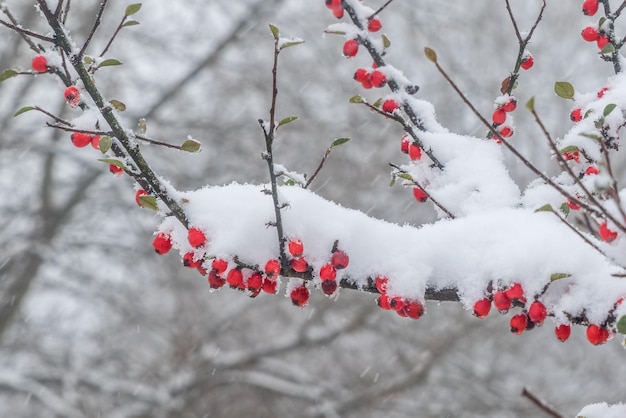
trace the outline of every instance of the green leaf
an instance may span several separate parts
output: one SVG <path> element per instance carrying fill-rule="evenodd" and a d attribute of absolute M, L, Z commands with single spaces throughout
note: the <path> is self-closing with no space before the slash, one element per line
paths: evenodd
<path fill-rule="evenodd" d="M 7 69 L 0 73 L 0 83 L 4 81 L 17 75 L 18 75 L 18 72 L 12 69 Z"/>
<path fill-rule="evenodd" d="M 124 27 L 128 27 L 138 25 L 141 23 L 135 20 L 128 20 L 121 26 Z"/>
<path fill-rule="evenodd" d="M 275 40 L 278 40 L 280 35 L 280 32 L 278 27 L 272 24 L 269 24 L 269 27 L 272 34 Z"/>
<path fill-rule="evenodd" d="M 350 138 L 344 137 L 340 138 L 338 138 L 333 141 L 330 147 L 330 149 L 333 149 L 342 145 L 350 141 Z"/>
<path fill-rule="evenodd" d="M 373 107 L 378 108 L 381 106 L 382 102 L 382 98 L 377 99 L 374 103 L 373 106 Z"/>
<path fill-rule="evenodd" d="M 598 135 L 586 133 L 579 133 L 579 135 L 590 139 L 597 140 L 601 140 L 601 137 Z"/>
<path fill-rule="evenodd" d="M 118 100 L 114 99 L 113 99 L 109 101 L 109 104 L 116 110 L 120 112 L 122 112 L 126 110 L 126 105 L 122 102 Z"/>
<path fill-rule="evenodd" d="M 83 59 L 83 63 L 87 65 L 89 65 L 93 63 L 94 61 L 92 57 L 88 56 L 84 56 Z"/>
<path fill-rule="evenodd" d="M 590 110 L 587 110 L 583 116 L 583 119 L 587 118 L 592 112 L 593 114 L 593 109 L 588 109 Z"/>
<path fill-rule="evenodd" d="M 143 195 L 138 198 L 138 201 L 141 207 L 152 210 L 157 211 L 158 209 L 157 201 L 156 197 L 148 195 Z"/>
<path fill-rule="evenodd" d="M 397 177 L 410 181 L 414 181 L 413 177 L 410 174 L 406 173 L 397 173 L 396 176 Z"/>
<path fill-rule="evenodd" d="M 534 103 L 535 105 L 535 100 L 534 96 L 530 98 L 526 104 L 526 108 L 530 111 L 533 112 L 535 108 Z"/>
<path fill-rule="evenodd" d="M 125 164 L 121 161 L 116 159 L 98 159 L 98 161 L 108 164 L 113 165 L 120 168 L 125 169 L 127 169 L 126 168 Z"/>
<path fill-rule="evenodd" d="M 296 116 L 292 116 L 285 118 L 280 121 L 277 126 L 277 128 L 281 126 L 285 125 L 298 119 L 298 117 Z"/>
<path fill-rule="evenodd" d="M 293 40 L 295 41 L 292 41 L 286 42 L 280 45 L 280 49 L 281 51 L 286 48 L 293 46 L 299 45 L 304 43 L 305 42 L 301 40 L 297 41 Z"/>
<path fill-rule="evenodd" d="M 127 17 L 132 15 L 136 13 L 141 9 L 142 5 L 141 3 L 134 3 L 136 4 L 131 4 L 128 6 L 127 7 L 125 11 L 125 16 Z"/>
<path fill-rule="evenodd" d="M 604 117 L 600 117 L 594 122 L 594 126 L 598 129 L 600 129 L 604 126 L 605 122 L 605 121 Z"/>
<path fill-rule="evenodd" d="M 123 63 L 116 59 L 107 59 L 103 61 L 98 65 L 98 68 L 109 66 L 114 66 L 123 65 L 121 64 Z"/>
<path fill-rule="evenodd" d="M 546 204 L 535 210 L 535 212 L 553 212 L 554 210 L 550 204 Z"/>
<path fill-rule="evenodd" d="M 574 88 L 571 83 L 564 81 L 560 81 L 555 83 L 554 89 L 556 94 L 560 97 L 564 98 L 565 99 L 573 99 L 575 91 Z"/>
<path fill-rule="evenodd" d="M 565 278 L 573 276 L 571 274 L 561 273 L 555 273 L 550 275 L 550 281 L 552 282 Z"/>
<path fill-rule="evenodd" d="M 383 47 L 386 49 L 390 47 L 391 45 L 391 43 L 388 37 L 384 34 L 382 35 L 381 36 L 383 44 Z"/>
<path fill-rule="evenodd" d="M 568 216 L 570 212 L 570 208 L 568 204 L 567 203 L 563 203 L 559 208 L 562 213 L 567 217 Z"/>
<path fill-rule="evenodd" d="M 425 47 L 424 50 L 425 55 L 427 58 L 429 60 L 434 63 L 437 63 L 437 56 L 436 52 L 432 49 L 428 47 Z"/>
<path fill-rule="evenodd" d="M 359 95 L 355 95 L 349 99 L 349 103 L 364 103 L 364 101 L 363 97 Z"/>
<path fill-rule="evenodd" d="M 108 152 L 112 145 L 112 139 L 108 136 L 102 136 L 100 140 L 99 146 L 101 153 L 106 154 L 104 153 Z"/>
<path fill-rule="evenodd" d="M 574 145 L 569 145 L 571 146 L 567 146 L 559 151 L 562 154 L 568 152 L 573 152 L 580 151 L 578 147 Z"/>
<path fill-rule="evenodd" d="M 599 28 L 606 22 L 606 18 L 604 16 L 599 19 L 598 28 Z"/>
<path fill-rule="evenodd" d="M 599 53 L 600 54 L 604 54 L 611 53 L 615 51 L 615 48 L 613 44 L 611 43 L 607 43 Z"/>
<path fill-rule="evenodd" d="M 35 109 L 35 107 L 31 106 L 27 106 L 20 108 L 13 116 L 15 117 L 27 112 Z"/>
<path fill-rule="evenodd" d="M 603 114 L 605 117 L 607 116 L 616 108 L 616 104 L 609 104 L 604 108 L 603 113 Z"/>
<path fill-rule="evenodd" d="M 616 327 L 617 325 L 617 331 L 622 334 L 626 334 L 626 316 L 622 316 L 618 321 Z"/>
<path fill-rule="evenodd" d="M 184 141 L 182 145 L 180 146 L 181 150 L 192 153 L 198 152 L 201 148 L 201 143 L 198 141 L 194 139 L 186 139 L 188 140 Z"/>
<path fill-rule="evenodd" d="M 396 176 L 392 176 L 389 186 L 389 187 L 393 187 L 395 185 L 396 181 Z"/>

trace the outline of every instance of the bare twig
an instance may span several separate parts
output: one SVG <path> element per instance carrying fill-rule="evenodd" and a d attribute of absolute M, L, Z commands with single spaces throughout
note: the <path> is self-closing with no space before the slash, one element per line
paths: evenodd
<path fill-rule="evenodd" d="M 524 387 L 522 391 L 521 395 L 527 398 L 532 402 L 540 409 L 547 414 L 554 418 L 564 418 L 564 416 L 558 412 L 552 407 L 550 406 L 542 400 L 532 393 L 525 387 Z"/>
<path fill-rule="evenodd" d="M 394 0 L 389 0 L 378 9 L 368 17 L 368 20 L 372 19 L 374 17 L 382 12 L 387 6 L 391 4 Z"/>
<path fill-rule="evenodd" d="M 88 36 L 79 53 L 79 57 L 83 57 L 89 44 L 93 38 L 94 35 L 101 22 L 102 16 L 109 0 L 102 0 L 94 23 Z M 58 15 L 55 13 L 56 17 Z"/>

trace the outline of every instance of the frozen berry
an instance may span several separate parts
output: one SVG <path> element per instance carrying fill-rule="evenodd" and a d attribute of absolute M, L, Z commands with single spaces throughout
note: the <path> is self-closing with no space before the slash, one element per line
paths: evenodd
<path fill-rule="evenodd" d="M 498 291 L 494 293 L 493 300 L 494 305 L 500 313 L 506 313 L 510 308 L 512 304 L 512 300 L 508 297 L 504 291 Z"/>
<path fill-rule="evenodd" d="M 237 288 L 243 284 L 243 275 L 241 269 L 237 268 L 234 268 L 229 271 L 226 278 L 226 282 L 228 283 L 231 288 Z"/>
<path fill-rule="evenodd" d="M 68 105 L 72 107 L 77 107 L 80 102 L 80 93 L 79 89 L 75 86 L 68 86 L 64 92 L 64 97 Z"/>
<path fill-rule="evenodd" d="M 582 6 L 582 12 L 587 16 L 594 16 L 598 10 L 599 4 L 598 0 L 584 0 Z"/>
<path fill-rule="evenodd" d="M 265 273 L 268 279 L 272 280 L 276 280 L 280 274 L 281 270 L 281 266 L 280 261 L 276 259 L 272 259 L 267 262 L 265 266 Z"/>
<path fill-rule="evenodd" d="M 208 277 L 208 282 L 211 288 L 215 289 L 223 287 L 226 282 L 226 280 L 222 277 L 214 270 L 213 270 L 209 272 Z"/>
<path fill-rule="evenodd" d="M 188 236 L 187 234 L 189 244 L 194 248 L 199 248 L 206 244 L 207 240 L 205 235 L 203 231 L 197 227 L 193 227 L 188 230 Z"/>
<path fill-rule="evenodd" d="M 400 148 L 402 153 L 408 154 L 409 152 L 409 146 L 411 143 L 411 141 L 408 135 L 403 135 L 401 139 L 401 146 Z"/>
<path fill-rule="evenodd" d="M 225 260 L 220 258 L 214 258 L 212 262 L 211 266 L 214 271 L 218 274 L 221 274 L 225 272 L 228 267 L 228 261 Z"/>
<path fill-rule="evenodd" d="M 556 327 L 555 328 L 555 334 L 558 339 L 563 342 L 567 340 L 569 337 L 571 333 L 571 326 L 568 324 L 561 324 Z"/>
<path fill-rule="evenodd" d="M 530 306 L 528 310 L 528 315 L 530 320 L 537 325 L 542 324 L 545 319 L 547 315 L 547 310 L 545 306 L 542 302 L 538 301 L 534 301 Z"/>
<path fill-rule="evenodd" d="M 255 292 L 261 289 L 263 284 L 263 277 L 260 273 L 256 272 L 254 272 L 248 279 L 247 283 L 247 287 L 249 291 Z"/>
<path fill-rule="evenodd" d="M 368 31 L 372 32 L 376 32 L 380 30 L 382 27 L 382 23 L 376 16 L 368 21 Z"/>
<path fill-rule="evenodd" d="M 415 161 L 421 159 L 421 148 L 417 145 L 413 143 L 410 143 L 408 147 L 408 153 L 411 160 Z"/>
<path fill-rule="evenodd" d="M 387 82 L 387 77 L 382 72 L 378 71 L 375 71 L 370 75 L 369 80 L 373 87 L 377 88 L 384 87 Z"/>
<path fill-rule="evenodd" d="M 183 255 L 182 260 L 184 266 L 186 267 L 195 269 L 196 268 L 202 263 L 202 259 L 195 260 L 195 254 L 192 252 L 188 252 Z"/>
<path fill-rule="evenodd" d="M 611 242 L 617 238 L 617 232 L 611 230 L 608 226 L 606 221 L 599 226 L 599 234 L 601 239 L 606 242 Z"/>
<path fill-rule="evenodd" d="M 294 306 L 302 307 L 307 306 L 310 294 L 308 289 L 304 285 L 294 288 L 290 293 L 290 297 Z"/>
<path fill-rule="evenodd" d="M 153 247 L 157 253 L 163 255 L 169 252 L 172 247 L 172 243 L 170 235 L 163 232 L 157 234 L 152 243 Z"/>
<path fill-rule="evenodd" d="M 594 42 L 598 40 L 599 34 L 598 30 L 595 27 L 589 26 L 582 30 L 581 35 L 584 40 L 588 42 Z"/>
<path fill-rule="evenodd" d="M 586 335 L 589 342 L 594 345 L 599 345 L 603 344 L 607 342 L 610 336 L 610 334 L 608 330 L 595 324 L 590 324 L 586 331 Z"/>
<path fill-rule="evenodd" d="M 492 116 L 492 120 L 494 124 L 499 125 L 504 123 L 506 119 L 506 113 L 502 108 L 498 108 L 493 112 Z"/>
<path fill-rule="evenodd" d="M 337 282 L 333 280 L 327 280 L 322 282 L 321 287 L 324 294 L 329 296 L 333 295 L 336 291 L 338 287 Z"/>
<path fill-rule="evenodd" d="M 603 87 L 599 92 L 598 90 L 597 96 L 598 98 L 602 98 L 604 95 L 609 89 L 607 87 Z"/>
<path fill-rule="evenodd" d="M 343 55 L 347 58 L 351 58 L 355 56 L 356 56 L 357 52 L 358 52 L 359 44 L 356 40 L 352 39 L 347 41 L 346 41 L 343 46 Z"/>
<path fill-rule="evenodd" d="M 294 257 L 301 257 L 303 253 L 303 242 L 298 239 L 293 239 L 289 241 L 288 246 L 288 250 L 290 254 Z"/>
<path fill-rule="evenodd" d="M 326 7 L 330 9 L 335 9 L 341 7 L 341 0 L 325 0 Z"/>
<path fill-rule="evenodd" d="M 326 264 L 321 267 L 319 275 L 321 280 L 324 281 L 334 281 L 336 278 L 336 269 L 330 264 Z"/>
<path fill-rule="evenodd" d="M 307 272 L 308 268 L 308 263 L 302 258 L 295 258 L 290 261 L 291 268 L 296 272 L 301 273 Z"/>
<path fill-rule="evenodd" d="M 475 302 L 473 309 L 473 313 L 476 317 L 481 318 L 485 318 L 488 314 L 490 312 L 491 306 L 491 302 L 489 298 L 484 298 Z"/>
<path fill-rule="evenodd" d="M 142 204 L 140 200 L 140 197 L 148 195 L 148 194 L 145 190 L 141 189 L 138 189 L 135 195 L 135 200 L 138 206 L 142 206 Z"/>
<path fill-rule="evenodd" d="M 575 151 L 571 152 L 565 152 L 561 154 L 566 161 L 573 160 L 577 163 L 581 162 L 580 161 L 580 155 L 579 151 Z"/>
<path fill-rule="evenodd" d="M 572 201 L 573 200 L 568 199 L 567 202 L 567 204 L 570 209 L 575 211 L 580 210 L 581 206 Z"/>
<path fill-rule="evenodd" d="M 526 314 L 521 313 L 513 316 L 510 321 L 510 332 L 520 335 L 526 328 L 528 323 L 528 318 Z"/>
<path fill-rule="evenodd" d="M 332 9 L 332 13 L 337 19 L 341 19 L 344 15 L 344 11 L 343 7 L 339 7 Z"/>
<path fill-rule="evenodd" d="M 380 308 L 386 310 L 391 310 L 391 301 L 388 295 L 384 294 L 383 294 L 377 298 L 377 303 Z"/>
<path fill-rule="evenodd" d="M 595 175 L 599 174 L 599 171 L 597 167 L 593 166 L 589 166 L 585 171 L 585 174 L 588 175 Z"/>
<path fill-rule="evenodd" d="M 414 187 L 413 190 L 413 195 L 414 197 L 417 201 L 422 203 L 427 201 L 428 200 L 428 196 L 424 190 L 422 188 L 418 187 Z"/>
<path fill-rule="evenodd" d="M 409 318 L 415 319 L 419 319 L 424 313 L 424 306 L 418 301 L 411 300 L 406 302 L 403 308 L 404 311 Z"/>
<path fill-rule="evenodd" d="M 504 138 L 508 138 L 512 136 L 513 134 L 513 130 L 509 127 L 503 127 L 499 132 L 500 136 Z"/>
<path fill-rule="evenodd" d="M 377 276 L 375 280 L 375 284 L 376 288 L 381 294 L 385 294 L 387 292 L 388 278 L 384 276 Z"/>
<path fill-rule="evenodd" d="M 96 135 L 90 137 L 90 141 L 91 145 L 94 149 L 99 150 L 100 148 L 100 143 L 101 137 Z"/>
<path fill-rule="evenodd" d="M 520 283 L 515 283 L 505 291 L 507 297 L 512 300 L 520 299 L 524 296 L 523 288 Z"/>
<path fill-rule="evenodd" d="M 32 59 L 31 66 L 33 70 L 39 73 L 44 73 L 48 71 L 47 60 L 45 56 L 41 55 L 37 55 Z"/>
<path fill-rule="evenodd" d="M 597 44 L 597 46 L 601 51 L 610 41 L 609 37 L 605 35 L 600 35 L 597 40 L 596 42 Z"/>
<path fill-rule="evenodd" d="M 397 311 L 401 311 L 403 308 L 405 304 L 404 298 L 403 298 L 399 296 L 395 296 L 390 299 L 390 305 L 391 309 Z"/>
<path fill-rule="evenodd" d="M 349 263 L 349 258 L 347 254 L 343 251 L 339 250 L 336 250 L 332 255 L 331 259 L 331 263 L 334 268 L 340 270 L 338 269 L 343 269 L 347 267 Z"/>
<path fill-rule="evenodd" d="M 522 69 L 527 70 L 531 68 L 534 64 L 534 59 L 532 55 L 528 54 L 522 59 L 521 66 Z"/>
<path fill-rule="evenodd" d="M 109 170 L 112 174 L 117 175 L 121 175 L 124 171 L 124 169 L 116 165 L 112 164 L 109 165 Z"/>
<path fill-rule="evenodd" d="M 386 99 L 383 103 L 381 108 L 383 112 L 388 113 L 392 113 L 396 111 L 399 107 L 399 106 L 395 100 L 391 99 Z"/>
<path fill-rule="evenodd" d="M 501 109 L 505 112 L 510 113 L 508 112 L 513 112 L 516 108 L 517 102 L 515 98 L 513 97 L 511 97 L 508 101 L 501 106 Z"/>
<path fill-rule="evenodd" d="M 366 69 L 362 68 L 359 68 L 355 71 L 354 76 L 354 80 L 360 83 L 362 83 L 370 78 L 370 74 L 369 73 Z"/>
<path fill-rule="evenodd" d="M 71 140 L 74 146 L 81 148 L 86 146 L 90 144 L 91 142 L 91 137 L 89 134 L 78 132 L 74 132 L 71 136 Z"/>
<path fill-rule="evenodd" d="M 573 110 L 572 110 L 570 114 L 570 119 L 574 122 L 576 123 L 581 121 L 583 119 L 582 110 L 581 108 L 577 108 Z"/>
<path fill-rule="evenodd" d="M 277 292 L 278 286 L 278 281 L 274 280 L 271 280 L 266 278 L 263 283 L 262 288 L 263 291 L 270 294 L 274 294 Z"/>

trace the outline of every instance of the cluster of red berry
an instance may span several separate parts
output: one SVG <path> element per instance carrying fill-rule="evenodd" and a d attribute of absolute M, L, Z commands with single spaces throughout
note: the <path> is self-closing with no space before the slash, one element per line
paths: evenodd
<path fill-rule="evenodd" d="M 512 112 L 516 109 L 517 101 L 515 97 L 509 97 L 505 102 L 498 104 L 492 115 L 492 120 L 494 125 L 498 127 L 498 133 L 504 138 L 508 138 L 513 135 L 513 131 L 509 124 L 506 124 L 508 118 L 507 114 Z M 494 135 L 493 138 L 496 142 L 500 142 L 500 139 Z"/>
<path fill-rule="evenodd" d="M 417 300 L 409 299 L 399 296 L 392 296 L 388 295 L 388 278 L 384 276 L 378 276 L 375 280 L 375 286 L 381 295 L 378 297 L 377 302 L 378 306 L 382 309 L 395 311 L 398 315 L 416 320 L 423 316 L 425 309 L 423 304 Z"/>

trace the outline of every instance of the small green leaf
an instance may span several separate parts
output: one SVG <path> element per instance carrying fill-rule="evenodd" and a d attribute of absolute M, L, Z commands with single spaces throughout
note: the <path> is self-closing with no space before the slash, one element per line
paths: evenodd
<path fill-rule="evenodd" d="M 98 65 L 98 68 L 109 66 L 114 66 L 123 65 L 121 64 L 123 63 L 116 59 L 107 59 L 103 61 Z"/>
<path fill-rule="evenodd" d="M 554 210 L 550 204 L 546 204 L 535 210 L 535 212 L 553 212 Z"/>
<path fill-rule="evenodd" d="M 102 154 L 104 154 L 109 151 L 112 145 L 112 139 L 108 136 L 102 136 L 100 140 L 99 147 Z"/>
<path fill-rule="evenodd" d="M 614 46 L 612 43 L 609 43 L 605 45 L 599 53 L 600 54 L 604 54 L 611 53 L 615 51 L 615 47 Z"/>
<path fill-rule="evenodd" d="M 410 174 L 406 173 L 397 173 L 396 176 L 397 177 L 410 181 L 414 181 L 413 178 Z"/>
<path fill-rule="evenodd" d="M 87 65 L 89 65 L 93 63 L 94 61 L 92 57 L 88 56 L 84 56 L 83 59 L 83 63 Z"/>
<path fill-rule="evenodd" d="M 587 110 L 583 116 L 583 119 L 587 118 L 592 112 L 593 114 L 593 109 L 588 109 L 590 110 Z"/>
<path fill-rule="evenodd" d="M 141 9 L 142 5 L 141 3 L 134 3 L 136 4 L 131 4 L 128 6 L 127 7 L 125 11 L 125 16 L 127 17 L 132 15 L 136 13 Z"/>
<path fill-rule="evenodd" d="M 598 28 L 599 28 L 606 22 L 606 18 L 604 16 L 599 19 Z"/>
<path fill-rule="evenodd" d="M 135 20 L 128 20 L 121 26 L 124 27 L 128 27 L 138 25 L 141 23 Z"/>
<path fill-rule="evenodd" d="M 568 216 L 570 212 L 570 208 L 568 204 L 567 203 L 563 203 L 559 208 L 562 213 L 567 217 Z"/>
<path fill-rule="evenodd" d="M 298 117 L 296 116 L 292 116 L 285 118 L 280 121 L 277 126 L 277 128 L 281 126 L 285 125 L 298 119 Z"/>
<path fill-rule="evenodd" d="M 278 40 L 280 35 L 280 31 L 279 31 L 278 27 L 272 24 L 269 24 L 269 27 L 272 34 L 275 40 Z"/>
<path fill-rule="evenodd" d="M 109 101 L 109 104 L 115 109 L 120 112 L 122 112 L 126 110 L 126 105 L 122 102 L 118 100 L 114 99 L 113 99 Z"/>
<path fill-rule="evenodd" d="M 188 140 L 184 141 L 182 145 L 180 146 L 181 150 L 192 153 L 198 152 L 201 148 L 201 143 L 198 141 L 194 139 L 186 139 Z"/>
<path fill-rule="evenodd" d="M 364 103 L 364 101 L 363 97 L 359 95 L 355 95 L 349 99 L 349 103 Z"/>
<path fill-rule="evenodd" d="M 572 276 L 571 274 L 559 273 L 553 273 L 555 274 L 551 274 L 550 279 L 551 282 L 553 282 L 561 279 L 570 277 Z"/>
<path fill-rule="evenodd" d="M 350 141 L 350 138 L 344 137 L 340 138 L 338 138 L 333 141 L 330 147 L 330 149 L 333 149 L 346 143 Z"/>
<path fill-rule="evenodd" d="M 382 102 L 382 98 L 377 99 L 374 103 L 373 106 L 373 107 L 378 108 L 381 106 Z"/>
<path fill-rule="evenodd" d="M 108 164 L 113 165 L 120 168 L 125 169 L 127 169 L 126 168 L 125 164 L 121 161 L 116 159 L 98 159 L 98 161 Z"/>
<path fill-rule="evenodd" d="M 148 209 L 150 209 L 156 211 L 158 210 L 157 199 L 153 196 L 147 195 L 143 195 L 138 198 L 138 201 L 141 207 Z"/>
<path fill-rule="evenodd" d="M 35 109 L 35 107 L 31 106 L 27 106 L 20 108 L 13 116 L 15 117 L 27 112 Z"/>
<path fill-rule="evenodd" d="M 286 42 L 280 45 L 280 49 L 281 51 L 286 48 L 302 44 L 305 42 L 301 40 L 299 41 L 292 41 Z"/>
<path fill-rule="evenodd" d="M 427 58 L 429 60 L 434 63 L 437 63 L 437 56 L 436 52 L 432 49 L 428 47 L 425 47 L 424 50 L 425 55 Z"/>
<path fill-rule="evenodd" d="M 530 111 L 533 112 L 534 110 L 534 106 L 535 100 L 534 96 L 530 98 L 526 104 L 526 108 Z"/>
<path fill-rule="evenodd" d="M 388 37 L 384 34 L 380 37 L 382 38 L 383 46 L 386 49 L 390 47 L 391 45 L 391 43 Z"/>
<path fill-rule="evenodd" d="M 389 186 L 389 187 L 393 187 L 395 185 L 396 181 L 396 176 L 392 176 Z"/>
<path fill-rule="evenodd" d="M 601 137 L 598 135 L 586 133 L 580 133 L 579 135 L 590 139 L 597 140 L 601 140 Z"/>
<path fill-rule="evenodd" d="M 12 69 L 7 69 L 0 73 L 0 83 L 4 81 L 17 75 L 18 75 L 18 72 Z"/>
<path fill-rule="evenodd" d="M 560 97 L 564 98 L 565 99 L 573 99 L 575 91 L 574 88 L 571 83 L 564 81 L 560 81 L 555 83 L 554 89 L 556 94 Z"/>
<path fill-rule="evenodd" d="M 578 147 L 574 145 L 569 145 L 571 146 L 567 146 L 559 151 L 562 155 L 564 153 L 580 151 Z"/>
<path fill-rule="evenodd" d="M 605 121 L 604 117 L 600 117 L 594 122 L 594 126 L 598 129 L 600 129 L 604 126 L 605 122 Z"/>
<path fill-rule="evenodd" d="M 617 331 L 622 334 L 626 334 L 626 316 L 622 316 L 618 321 L 616 327 L 617 325 Z"/>
<path fill-rule="evenodd" d="M 616 108 L 616 104 L 609 104 L 604 108 L 603 113 L 603 114 L 605 117 L 607 116 Z"/>

